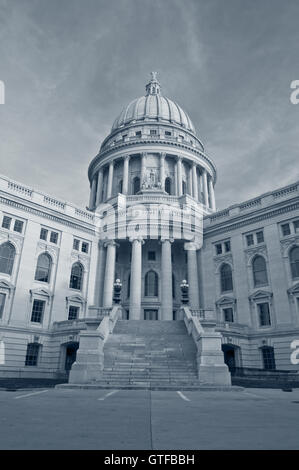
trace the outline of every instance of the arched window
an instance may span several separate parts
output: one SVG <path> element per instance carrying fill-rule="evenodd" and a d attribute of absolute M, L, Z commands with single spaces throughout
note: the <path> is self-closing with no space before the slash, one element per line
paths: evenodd
<path fill-rule="evenodd" d="M 265 346 L 261 348 L 262 352 L 262 356 L 264 369 L 268 370 L 272 370 L 276 369 L 275 360 L 274 349 L 273 347 Z"/>
<path fill-rule="evenodd" d="M 145 296 L 153 296 L 157 297 L 158 295 L 158 276 L 156 272 L 152 271 L 148 271 L 145 277 Z"/>
<path fill-rule="evenodd" d="M 5 273 L 10 275 L 12 272 L 14 262 L 15 254 L 15 249 L 14 247 L 11 243 L 7 242 L 0 246 L 0 272 Z"/>
<path fill-rule="evenodd" d="M 83 267 L 79 262 L 75 262 L 72 267 L 70 279 L 70 283 L 69 287 L 73 289 L 81 290 L 82 286 L 83 274 Z"/>
<path fill-rule="evenodd" d="M 182 181 L 182 192 L 184 196 L 186 193 L 187 186 L 186 181 Z"/>
<path fill-rule="evenodd" d="M 123 189 L 123 182 L 122 178 L 119 182 L 118 187 L 118 192 L 121 193 L 122 193 Z"/>
<path fill-rule="evenodd" d="M 43 253 L 39 255 L 37 262 L 36 270 L 35 275 L 35 280 L 43 282 L 50 282 L 51 268 L 52 264 L 52 260 L 49 254 L 47 253 Z"/>
<path fill-rule="evenodd" d="M 290 262 L 292 278 L 294 279 L 299 277 L 299 248 L 298 246 L 293 248 L 292 249 L 290 252 Z"/>
<path fill-rule="evenodd" d="M 139 177 L 135 177 L 133 180 L 133 193 L 134 195 L 138 193 L 140 190 L 140 179 Z"/>
<path fill-rule="evenodd" d="M 231 267 L 227 264 L 223 264 L 220 270 L 221 286 L 221 292 L 231 291 L 233 290 L 232 271 Z"/>
<path fill-rule="evenodd" d="M 131 279 L 131 275 L 130 273 L 128 277 L 127 288 L 127 298 L 130 298 L 130 287 L 131 281 L 130 283 Z"/>
<path fill-rule="evenodd" d="M 165 190 L 170 196 L 171 194 L 171 178 L 169 177 L 168 176 L 165 180 Z"/>
<path fill-rule="evenodd" d="M 262 286 L 268 284 L 267 271 L 265 259 L 261 256 L 256 256 L 253 261 L 252 263 L 253 273 L 254 287 Z"/>

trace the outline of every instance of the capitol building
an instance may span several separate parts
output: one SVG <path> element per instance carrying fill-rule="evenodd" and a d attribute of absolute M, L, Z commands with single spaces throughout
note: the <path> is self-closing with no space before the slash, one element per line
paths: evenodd
<path fill-rule="evenodd" d="M 0 377 L 51 378 L 77 383 L 127 384 L 176 383 L 231 385 L 230 372 L 251 370 L 268 371 L 299 371 L 299 366 L 291 363 L 292 342 L 299 339 L 299 181 L 219 211 L 215 194 L 217 171 L 214 161 L 206 152 L 187 113 L 174 101 L 163 96 L 157 76 L 153 72 L 144 94 L 124 107 L 88 168 L 90 191 L 89 206 L 83 209 L 2 176 L 0 180 Z"/>

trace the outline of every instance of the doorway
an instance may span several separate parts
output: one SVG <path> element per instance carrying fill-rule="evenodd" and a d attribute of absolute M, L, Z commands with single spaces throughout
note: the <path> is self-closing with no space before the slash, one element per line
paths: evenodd
<path fill-rule="evenodd" d="M 73 343 L 68 343 L 66 346 L 65 366 L 66 373 L 67 372 L 68 374 L 71 369 L 73 363 L 75 362 L 76 358 L 77 351 L 79 347 L 79 343 L 77 342 L 71 342 Z"/>
<path fill-rule="evenodd" d="M 145 309 L 144 312 L 144 319 L 147 320 L 158 320 L 158 310 L 152 309 Z"/>

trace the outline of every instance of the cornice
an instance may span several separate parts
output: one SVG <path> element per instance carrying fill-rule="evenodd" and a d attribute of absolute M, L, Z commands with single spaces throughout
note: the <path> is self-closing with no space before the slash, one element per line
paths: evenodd
<path fill-rule="evenodd" d="M 70 216 L 66 215 L 60 217 L 50 212 L 43 211 L 42 209 L 36 208 L 29 205 L 25 205 L 24 203 L 16 201 L 7 197 L 0 195 L 0 202 L 7 205 L 12 206 L 25 212 L 29 212 L 35 215 L 51 220 L 56 222 L 88 233 L 94 236 L 94 228 L 89 228 L 84 226 L 84 222 L 86 225 L 86 222 L 81 221 L 77 223 L 70 220 Z M 93 223 L 91 226 L 94 227 Z"/>
<path fill-rule="evenodd" d="M 295 202 L 291 202 L 294 200 L 286 200 L 279 203 L 280 204 L 275 204 L 276 208 L 273 208 L 273 205 L 258 210 L 258 211 L 240 215 L 236 216 L 232 216 L 232 220 L 226 220 L 221 222 L 216 225 L 204 227 L 203 231 L 205 239 L 212 237 L 216 235 L 241 228 L 245 226 L 253 224 L 274 217 L 278 216 L 282 214 L 290 212 L 294 210 L 299 209 L 299 200 Z M 282 207 L 276 207 L 281 205 L 285 205 Z M 298 199 L 298 196 L 295 198 Z"/>

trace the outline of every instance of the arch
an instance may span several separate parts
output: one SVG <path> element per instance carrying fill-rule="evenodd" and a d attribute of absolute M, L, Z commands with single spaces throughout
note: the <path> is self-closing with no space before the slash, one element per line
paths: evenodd
<path fill-rule="evenodd" d="M 155 271 L 151 270 L 146 273 L 145 278 L 145 296 L 150 296 L 157 297 L 158 295 L 158 275 Z"/>
<path fill-rule="evenodd" d="M 37 263 L 35 275 L 35 280 L 48 283 L 50 282 L 51 271 L 52 265 L 52 259 L 51 257 L 48 253 L 44 252 L 46 253 L 41 253 L 38 258 Z"/>
<path fill-rule="evenodd" d="M 275 370 L 276 368 L 275 359 L 274 348 L 271 346 L 264 346 L 259 349 L 261 349 L 263 364 L 263 368 L 267 370 Z"/>
<path fill-rule="evenodd" d="M 236 368 L 238 368 L 242 367 L 242 363 L 241 350 L 240 346 L 230 343 L 224 343 L 226 344 L 222 344 L 222 350 L 224 354 L 224 361 L 232 375 L 234 375 L 236 371 Z"/>
<path fill-rule="evenodd" d="M 289 252 L 289 256 L 291 271 L 292 279 L 294 279 L 299 278 L 299 246 L 294 246 Z"/>
<path fill-rule="evenodd" d="M 167 177 L 165 180 L 165 190 L 170 196 L 171 194 L 171 190 L 172 182 L 170 177 Z"/>
<path fill-rule="evenodd" d="M 253 258 L 252 263 L 253 277 L 254 287 L 265 286 L 263 285 L 268 285 L 268 280 L 266 262 L 263 256 L 259 255 L 257 255 Z"/>
<path fill-rule="evenodd" d="M 230 265 L 226 263 L 225 263 L 221 265 L 220 272 L 220 276 L 221 292 L 225 292 L 232 291 L 233 289 L 232 269 Z"/>
<path fill-rule="evenodd" d="M 80 290 L 82 289 L 82 285 L 84 269 L 82 264 L 79 262 L 75 262 L 72 266 L 70 278 L 70 282 L 69 287 L 73 289 Z"/>
<path fill-rule="evenodd" d="M 0 272 L 11 275 L 13 268 L 16 251 L 14 246 L 9 242 L 4 242 L 0 247 Z"/>
<path fill-rule="evenodd" d="M 135 178 L 134 176 L 133 183 L 133 195 L 136 195 L 140 190 L 140 178 L 136 176 Z"/>

